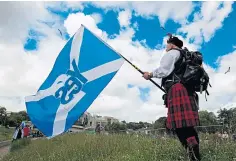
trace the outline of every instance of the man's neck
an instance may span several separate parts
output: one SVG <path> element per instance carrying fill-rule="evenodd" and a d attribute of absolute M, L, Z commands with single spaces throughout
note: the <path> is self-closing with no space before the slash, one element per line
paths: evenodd
<path fill-rule="evenodd" d="M 168 50 L 166 51 L 169 52 L 171 50 L 175 49 L 179 50 L 177 49 L 181 49 L 178 47 L 173 47 Z"/>
<path fill-rule="evenodd" d="M 173 47 L 171 48 L 173 49 L 181 49 L 179 47 L 175 46 Z"/>

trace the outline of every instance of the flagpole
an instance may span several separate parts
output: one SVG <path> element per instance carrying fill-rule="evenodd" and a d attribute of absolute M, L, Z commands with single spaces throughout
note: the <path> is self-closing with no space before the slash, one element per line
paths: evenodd
<path fill-rule="evenodd" d="M 87 28 L 85 25 L 81 24 L 81 26 L 82 26 L 88 30 L 95 36 L 110 48 L 113 50 L 119 55 L 132 66 L 138 71 L 142 74 L 143 74 L 145 73 L 132 63 L 126 58 L 118 52 L 112 47 L 98 36 Z M 151 79 L 148 80 L 150 81 L 155 85 L 161 90 L 165 93 L 167 92 L 159 85 L 154 81 Z"/>
<path fill-rule="evenodd" d="M 125 57 L 120 54 L 118 54 L 122 57 L 123 57 L 124 61 L 125 60 L 138 71 L 142 74 L 143 74 L 145 73 L 141 70 L 127 59 Z M 165 93 L 167 92 L 162 88 L 161 89 L 161 85 L 160 87 L 156 82 L 151 79 L 148 80 L 150 81 L 154 84 L 161 90 Z"/>

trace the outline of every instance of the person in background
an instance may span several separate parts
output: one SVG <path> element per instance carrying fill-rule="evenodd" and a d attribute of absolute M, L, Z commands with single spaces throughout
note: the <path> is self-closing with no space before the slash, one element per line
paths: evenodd
<path fill-rule="evenodd" d="M 15 139 L 21 139 L 22 137 L 22 127 L 20 125 L 19 127 L 17 135 L 17 138 Z"/>
<path fill-rule="evenodd" d="M 23 129 L 23 138 L 27 138 L 29 135 L 30 130 L 28 126 L 29 125 L 25 125 L 25 127 Z"/>
<path fill-rule="evenodd" d="M 19 131 L 19 124 L 16 124 L 15 130 L 12 138 L 12 142 L 16 140 L 17 140 Z"/>
<path fill-rule="evenodd" d="M 98 123 L 95 129 L 95 132 L 99 134 L 101 133 L 101 127 L 100 123 Z"/>

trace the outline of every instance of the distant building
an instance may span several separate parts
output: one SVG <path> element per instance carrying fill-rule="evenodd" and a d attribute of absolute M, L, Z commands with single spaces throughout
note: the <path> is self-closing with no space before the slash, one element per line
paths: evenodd
<path fill-rule="evenodd" d="M 79 118 L 78 122 L 79 121 L 83 126 L 84 124 L 84 127 L 90 127 L 95 128 L 97 124 L 99 124 L 100 122 L 101 126 L 105 127 L 106 125 L 111 124 L 115 122 L 119 122 L 119 120 L 113 117 L 105 116 L 100 116 L 96 115 L 92 116 L 90 113 L 86 112 Z"/>
<path fill-rule="evenodd" d="M 101 126 L 105 127 L 105 126 L 110 124 L 119 122 L 119 120 L 113 117 L 105 116 L 101 117 L 103 116 L 95 116 L 93 122 L 93 126 L 96 126 L 99 122 Z"/>
<path fill-rule="evenodd" d="M 84 127 L 82 126 L 74 125 L 67 131 L 75 133 L 82 132 L 84 129 Z"/>

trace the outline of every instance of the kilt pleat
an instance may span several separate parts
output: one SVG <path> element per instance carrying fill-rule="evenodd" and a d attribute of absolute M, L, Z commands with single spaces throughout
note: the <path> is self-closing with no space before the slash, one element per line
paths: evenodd
<path fill-rule="evenodd" d="M 186 127 L 197 126 L 199 125 L 198 104 L 195 98 L 193 93 L 188 92 L 186 88 L 180 83 L 176 83 L 178 84 L 173 85 L 169 91 L 168 90 L 167 99 L 167 105 L 168 111 L 167 116 L 167 120 L 166 124 L 167 128 L 172 129 Z"/>

